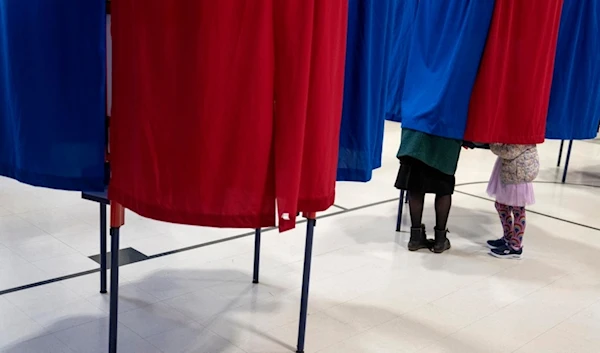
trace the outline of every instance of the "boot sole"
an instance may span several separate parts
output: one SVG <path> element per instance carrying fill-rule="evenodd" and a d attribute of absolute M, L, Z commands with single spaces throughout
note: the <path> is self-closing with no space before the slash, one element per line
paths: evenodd
<path fill-rule="evenodd" d="M 449 245 L 449 246 L 440 251 L 441 250 L 430 249 L 433 253 L 440 254 L 451 249 L 451 245 Z"/>
<path fill-rule="evenodd" d="M 429 249 L 429 247 L 425 246 L 423 247 L 413 248 L 409 248 L 407 249 L 411 252 L 414 252 L 425 249 Z"/>
<path fill-rule="evenodd" d="M 503 259 L 520 260 L 522 259 L 522 255 L 513 254 L 507 255 L 501 255 L 495 254 L 495 253 L 490 251 L 488 254 L 496 258 Z"/>
<path fill-rule="evenodd" d="M 433 253 L 438 254 L 445 253 L 443 252 L 447 251 L 451 249 L 450 247 L 448 248 L 440 251 L 438 250 L 439 251 L 433 250 L 432 251 Z"/>

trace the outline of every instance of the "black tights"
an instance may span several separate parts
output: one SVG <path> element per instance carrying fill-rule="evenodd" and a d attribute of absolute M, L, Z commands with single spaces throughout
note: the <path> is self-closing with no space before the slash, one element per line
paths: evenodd
<path fill-rule="evenodd" d="M 452 195 L 436 195 L 435 202 L 436 224 L 435 228 L 438 230 L 446 230 L 450 210 L 452 202 Z M 412 227 L 415 228 L 421 227 L 425 197 L 425 193 L 408 192 L 408 200 L 409 204 Z"/>

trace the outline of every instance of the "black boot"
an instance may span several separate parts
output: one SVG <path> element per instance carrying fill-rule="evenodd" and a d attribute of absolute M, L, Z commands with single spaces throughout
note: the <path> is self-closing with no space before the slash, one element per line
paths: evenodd
<path fill-rule="evenodd" d="M 450 241 L 447 237 L 448 230 L 442 230 L 434 229 L 435 231 L 435 241 L 433 246 L 431 250 L 435 253 L 442 253 L 445 251 L 450 249 L 451 247 Z"/>
<path fill-rule="evenodd" d="M 411 234 L 410 239 L 408 245 L 408 251 L 415 251 L 426 248 L 430 249 L 433 242 L 427 239 L 425 229 L 425 225 L 421 225 L 420 227 L 415 228 L 411 228 Z"/>

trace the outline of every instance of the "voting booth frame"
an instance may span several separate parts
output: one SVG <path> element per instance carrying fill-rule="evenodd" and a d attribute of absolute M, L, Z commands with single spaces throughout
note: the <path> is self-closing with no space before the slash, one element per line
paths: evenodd
<path fill-rule="evenodd" d="M 569 140 L 569 142 L 564 168 L 562 179 L 562 183 L 565 184 L 566 182 L 568 171 L 569 164 L 574 140 Z M 561 166 L 562 157 L 564 149 L 564 146 L 565 140 L 561 140 L 561 142 L 558 156 L 557 167 Z M 598 127 L 598 132 L 600 132 L 600 123 Z"/>
<path fill-rule="evenodd" d="M 105 294 L 109 291 L 110 299 L 109 324 L 109 353 L 117 353 L 117 340 L 119 291 L 119 263 L 121 227 L 125 225 L 125 210 L 123 206 L 109 200 L 106 192 L 102 193 L 82 193 L 82 198 L 99 203 L 100 213 L 100 293 Z M 307 219 L 305 248 L 300 306 L 300 313 L 297 344 L 297 353 L 304 353 L 308 310 L 308 303 L 314 232 L 316 224 L 316 213 L 304 213 L 303 216 Z M 261 229 L 254 229 L 254 258 L 252 283 L 259 284 L 261 239 L 262 233 Z M 110 229 L 111 243 L 110 254 L 107 250 L 107 238 L 108 208 L 110 204 Z M 107 287 L 108 259 L 110 255 L 110 291 Z"/>
<path fill-rule="evenodd" d="M 117 353 L 119 289 L 119 264 L 121 227 L 125 226 L 125 207 L 109 199 L 107 192 L 99 193 L 84 193 L 81 198 L 99 203 L 100 227 L 100 293 L 104 294 L 109 293 L 110 297 L 109 322 L 109 353 Z M 300 306 L 299 323 L 297 342 L 297 353 L 304 353 L 308 310 L 308 301 L 314 233 L 316 222 L 316 212 L 304 212 L 303 217 L 307 219 L 306 226 L 306 236 Z M 253 276 L 252 282 L 258 285 L 259 279 L 261 240 L 261 229 L 255 229 Z M 106 157 L 108 166 L 110 164 L 110 138 L 108 131 L 110 120 L 107 113 L 107 149 Z M 110 253 L 107 252 L 108 241 L 107 237 L 108 213 L 108 206 L 110 206 L 110 230 L 111 242 Z M 108 16 L 111 12 L 110 0 L 106 0 L 106 10 Z M 108 259 L 110 255 L 110 288 L 108 288 Z"/>

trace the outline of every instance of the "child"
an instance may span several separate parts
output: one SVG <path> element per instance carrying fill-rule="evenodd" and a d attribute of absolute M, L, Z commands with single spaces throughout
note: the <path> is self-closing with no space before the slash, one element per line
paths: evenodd
<path fill-rule="evenodd" d="M 526 215 L 525 206 L 533 204 L 535 200 L 532 182 L 537 177 L 539 170 L 539 158 L 536 145 L 492 144 L 489 149 L 498 156 L 487 189 L 489 195 L 496 198 L 495 205 L 503 227 L 504 234 L 502 238 L 488 241 L 487 244 L 490 248 L 490 255 L 500 258 L 520 259 L 522 254 L 522 242 L 526 224 Z"/>

